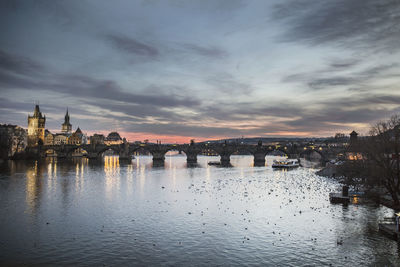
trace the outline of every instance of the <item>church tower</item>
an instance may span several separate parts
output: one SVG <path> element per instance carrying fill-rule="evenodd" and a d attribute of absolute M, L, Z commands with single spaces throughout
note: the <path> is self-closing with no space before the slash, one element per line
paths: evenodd
<path fill-rule="evenodd" d="M 65 117 L 65 120 L 63 124 L 62 123 L 62 127 L 61 132 L 65 134 L 70 134 L 72 130 L 72 125 L 70 123 L 70 119 L 68 111 L 68 109 L 67 109 Z"/>
<path fill-rule="evenodd" d="M 39 105 L 35 106 L 33 117 L 28 115 L 28 146 L 36 146 L 40 144 L 44 144 L 45 130 L 45 125 L 46 117 L 41 115 L 43 114 L 40 112 Z"/>

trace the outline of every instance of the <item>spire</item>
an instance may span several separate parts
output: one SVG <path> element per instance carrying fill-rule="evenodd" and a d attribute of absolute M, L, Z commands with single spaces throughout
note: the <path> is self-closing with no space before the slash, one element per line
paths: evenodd
<path fill-rule="evenodd" d="M 68 124 L 69 124 L 70 117 L 69 116 L 68 107 L 66 113 L 65 118 L 65 122 L 63 123 Z"/>
<path fill-rule="evenodd" d="M 39 117 L 40 113 L 39 105 L 37 104 L 36 103 L 34 111 L 34 115 L 33 116 L 35 117 Z"/>
<path fill-rule="evenodd" d="M 67 109 L 66 111 L 64 123 L 62 125 L 62 133 L 71 133 L 72 127 L 71 122 L 70 124 L 70 120 L 68 108 Z"/>

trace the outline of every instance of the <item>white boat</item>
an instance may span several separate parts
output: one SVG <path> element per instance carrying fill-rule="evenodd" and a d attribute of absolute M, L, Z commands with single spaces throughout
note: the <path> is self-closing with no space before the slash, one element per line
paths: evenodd
<path fill-rule="evenodd" d="M 299 161 L 296 159 L 286 159 L 282 160 L 274 160 L 272 166 L 272 168 L 295 168 L 300 166 Z"/>

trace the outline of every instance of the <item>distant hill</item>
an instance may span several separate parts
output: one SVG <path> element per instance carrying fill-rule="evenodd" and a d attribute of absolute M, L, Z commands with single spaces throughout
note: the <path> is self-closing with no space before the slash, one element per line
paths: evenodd
<path fill-rule="evenodd" d="M 282 142 L 321 142 L 334 139 L 333 137 L 309 137 L 305 138 L 293 137 L 254 137 L 250 138 L 232 138 L 228 139 L 212 140 L 201 142 L 199 143 L 224 143 L 225 141 L 228 143 L 232 142 L 236 142 L 246 144 L 257 144 L 260 139 L 263 143 Z"/>

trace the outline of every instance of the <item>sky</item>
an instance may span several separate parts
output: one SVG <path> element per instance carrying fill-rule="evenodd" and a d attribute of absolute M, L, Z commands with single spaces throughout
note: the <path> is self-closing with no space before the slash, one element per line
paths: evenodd
<path fill-rule="evenodd" d="M 400 112 L 400 2 L 396 0 L 279 0 L 275 1 L 209 0 L 149 0 L 145 1 L 101 0 L 23 0 L 0 0 L 0 123 L 9 123 L 27 127 L 27 115 L 32 113 L 36 102 L 46 117 L 46 128 L 53 132 L 60 132 L 67 107 L 74 130 L 78 127 L 88 134 L 118 131 L 130 141 L 149 139 L 167 142 L 187 142 L 191 139 L 199 140 L 263 136 L 316 137 L 332 136 L 338 132 L 350 133 L 353 129 L 365 135 L 373 123 Z"/>

